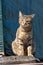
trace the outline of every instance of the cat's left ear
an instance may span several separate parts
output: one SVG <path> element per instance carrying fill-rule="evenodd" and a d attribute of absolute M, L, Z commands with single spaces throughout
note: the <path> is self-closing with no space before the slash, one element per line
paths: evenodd
<path fill-rule="evenodd" d="M 21 11 L 19 11 L 19 16 L 21 17 L 23 15 Z"/>
<path fill-rule="evenodd" d="M 35 14 L 32 14 L 31 17 L 34 18 Z"/>

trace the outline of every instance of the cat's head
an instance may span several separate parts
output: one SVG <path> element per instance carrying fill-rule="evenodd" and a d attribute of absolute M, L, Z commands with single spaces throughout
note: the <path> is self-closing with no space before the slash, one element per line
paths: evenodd
<path fill-rule="evenodd" d="M 27 27 L 31 26 L 32 19 L 34 18 L 35 14 L 29 15 L 25 15 L 20 12 L 22 11 L 19 11 L 19 24 L 23 27 Z"/>

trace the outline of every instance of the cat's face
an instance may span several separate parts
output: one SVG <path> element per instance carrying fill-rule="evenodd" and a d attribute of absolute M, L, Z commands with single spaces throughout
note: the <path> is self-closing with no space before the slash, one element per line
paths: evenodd
<path fill-rule="evenodd" d="M 31 26 L 32 18 L 34 18 L 35 14 L 29 15 L 25 15 L 20 12 L 19 13 L 19 22 L 22 27 L 27 27 Z"/>

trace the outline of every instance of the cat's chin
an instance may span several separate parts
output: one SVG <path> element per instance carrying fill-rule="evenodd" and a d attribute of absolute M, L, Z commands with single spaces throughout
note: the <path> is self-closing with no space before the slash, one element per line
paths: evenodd
<path fill-rule="evenodd" d="M 25 28 L 30 28 L 32 26 L 30 25 L 26 25 L 21 27 Z"/>

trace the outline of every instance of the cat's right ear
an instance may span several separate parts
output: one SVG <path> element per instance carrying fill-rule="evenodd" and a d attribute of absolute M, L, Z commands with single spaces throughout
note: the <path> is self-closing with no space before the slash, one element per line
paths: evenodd
<path fill-rule="evenodd" d="M 23 15 L 20 10 L 19 13 L 19 17 Z"/>
<path fill-rule="evenodd" d="M 31 17 L 34 18 L 34 16 L 37 14 L 32 14 Z"/>

